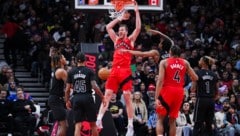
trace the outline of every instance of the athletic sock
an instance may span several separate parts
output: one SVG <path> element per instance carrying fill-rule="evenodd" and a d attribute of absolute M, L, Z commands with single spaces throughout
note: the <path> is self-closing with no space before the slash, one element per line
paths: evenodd
<path fill-rule="evenodd" d="M 133 125 L 133 119 L 131 118 L 132 119 L 128 119 L 128 125 L 134 126 Z"/>

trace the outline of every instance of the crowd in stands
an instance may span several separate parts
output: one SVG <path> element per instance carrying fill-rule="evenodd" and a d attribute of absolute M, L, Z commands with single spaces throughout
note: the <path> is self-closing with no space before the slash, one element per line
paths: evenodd
<path fill-rule="evenodd" d="M 51 79 L 51 67 L 49 53 L 51 49 L 56 49 L 62 51 L 68 62 L 68 67 L 74 66 L 74 56 L 80 49 L 80 43 L 102 43 L 101 49 L 98 55 L 98 68 L 105 67 L 111 68 L 111 63 L 114 47 L 105 30 L 105 26 L 110 20 L 109 15 L 105 11 L 91 10 L 75 10 L 73 0 L 0 0 L 1 34 L 5 34 L 7 42 L 4 48 L 4 55 L 8 64 L 1 68 L 0 80 L 1 88 L 0 99 L 1 103 L 12 101 L 13 105 L 11 112 L 5 107 L 0 106 L 0 122 L 7 118 L 11 126 L 13 121 L 17 122 L 26 117 L 29 122 L 29 133 L 33 133 L 38 127 L 35 125 L 36 119 L 31 113 L 35 111 L 34 100 L 27 93 L 23 94 L 24 90 L 18 83 L 19 82 L 14 76 L 14 69 L 19 60 L 30 71 L 32 76 L 37 77 L 40 70 L 43 77 L 42 83 L 48 87 Z M 167 40 L 162 38 L 158 35 L 153 35 L 146 30 L 149 28 L 160 31 L 167 35 L 173 40 L 175 44 L 180 46 L 182 50 L 181 57 L 187 59 L 195 70 L 199 70 L 198 63 L 201 56 L 208 55 L 216 59 L 217 63 L 211 66 L 211 70 L 217 73 L 220 83 L 219 93 L 216 99 L 215 110 L 215 124 L 213 124 L 213 128 L 217 134 L 226 134 L 233 136 L 240 133 L 240 75 L 239 77 L 240 68 L 240 2 L 236 0 L 164 0 L 164 10 L 159 12 L 153 12 L 141 11 L 142 29 L 135 44 L 135 49 L 142 51 L 153 49 L 159 50 L 161 59 L 168 57 L 168 50 L 171 43 Z M 156 115 L 154 111 L 154 94 L 156 83 L 158 65 L 152 57 L 146 58 L 138 57 L 134 57 L 132 66 L 133 70 L 134 85 L 133 92 L 133 101 L 135 110 L 134 123 L 134 129 L 137 136 L 155 135 L 156 119 Z M 177 120 L 178 131 L 178 135 L 190 136 L 194 124 L 193 119 L 194 104 L 196 101 L 196 95 L 189 92 L 190 85 L 190 79 L 186 76 L 185 93 L 185 98 Z M 125 131 L 126 119 L 125 107 L 124 102 L 119 95 L 113 97 L 109 109 L 111 111 L 113 119 L 119 135 L 124 135 Z M 124 22 L 129 26 L 129 32 L 134 28 L 134 14 L 129 20 Z M 104 81 L 99 79 L 100 86 L 104 91 Z M 22 58 L 15 60 L 16 54 Z M 17 128 L 11 127 L 7 127 L 12 131 Z M 23 106 L 18 109 L 18 105 Z"/>

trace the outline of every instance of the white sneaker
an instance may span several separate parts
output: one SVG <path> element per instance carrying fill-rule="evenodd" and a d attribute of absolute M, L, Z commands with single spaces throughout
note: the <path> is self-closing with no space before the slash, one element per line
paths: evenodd
<path fill-rule="evenodd" d="M 133 136 L 134 134 L 134 130 L 132 125 L 128 125 L 127 130 L 126 136 Z"/>
<path fill-rule="evenodd" d="M 97 128 L 102 129 L 103 128 L 102 123 L 102 121 L 101 120 L 97 120 L 96 123 Z"/>

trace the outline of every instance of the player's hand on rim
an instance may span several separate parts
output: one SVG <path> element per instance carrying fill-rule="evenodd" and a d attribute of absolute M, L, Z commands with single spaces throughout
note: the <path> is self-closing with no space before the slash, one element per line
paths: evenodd
<path fill-rule="evenodd" d="M 139 11 L 138 6 L 138 5 L 137 1 L 133 0 L 132 0 L 134 5 L 134 8 L 135 12 Z"/>

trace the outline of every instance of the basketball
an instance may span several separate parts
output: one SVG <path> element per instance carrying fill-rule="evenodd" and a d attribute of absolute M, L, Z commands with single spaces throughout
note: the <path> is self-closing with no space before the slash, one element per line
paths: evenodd
<path fill-rule="evenodd" d="M 103 80 L 107 80 L 108 77 L 110 73 L 110 69 L 108 69 L 104 67 L 104 68 L 99 69 L 98 73 L 98 77 Z"/>

